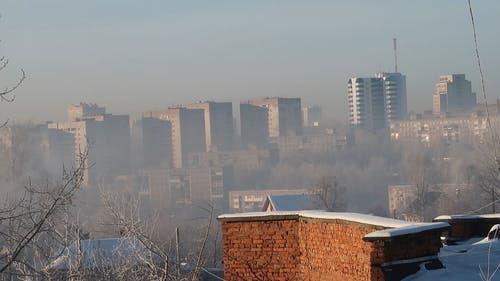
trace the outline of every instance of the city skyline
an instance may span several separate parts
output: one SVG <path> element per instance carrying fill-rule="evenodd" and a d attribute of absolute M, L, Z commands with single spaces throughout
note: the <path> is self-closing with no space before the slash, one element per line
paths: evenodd
<path fill-rule="evenodd" d="M 410 4 L 391 1 L 373 3 L 366 1 L 340 3 L 325 1 L 302 3 L 297 1 L 277 2 L 254 1 L 250 3 L 183 1 L 153 1 L 145 5 L 127 1 L 71 3 L 52 0 L 41 3 L 26 1 L 6 1 L 0 23 L 1 37 L 0 53 L 10 59 L 10 66 L 2 75 L 2 84 L 14 83 L 20 67 L 26 70 L 28 78 L 18 91 L 15 104 L 3 104 L 0 117 L 40 121 L 64 119 L 64 112 L 56 109 L 81 101 L 105 104 L 112 112 L 127 113 L 137 116 L 143 111 L 160 109 L 172 104 L 182 104 L 198 100 L 237 101 L 269 96 L 302 97 L 306 104 L 320 104 L 329 109 L 324 116 L 346 122 L 346 81 L 353 76 L 370 76 L 380 71 L 393 72 L 392 37 L 398 37 L 399 71 L 407 76 L 409 110 L 423 111 L 432 108 L 432 94 L 441 74 L 463 73 L 471 80 L 473 91 L 478 93 L 478 102 L 484 102 L 480 93 L 468 11 L 465 3 L 425 1 Z M 494 52 L 500 47 L 493 24 L 500 5 L 492 0 L 474 5 L 489 101 L 498 99 L 498 57 Z M 377 11 L 390 13 L 392 17 L 379 17 Z M 444 31 L 447 40 L 441 40 Z"/>

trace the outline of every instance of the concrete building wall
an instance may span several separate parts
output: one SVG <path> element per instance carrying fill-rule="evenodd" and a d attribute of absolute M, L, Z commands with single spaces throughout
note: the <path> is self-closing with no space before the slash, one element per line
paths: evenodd
<path fill-rule="evenodd" d="M 210 101 L 208 102 L 202 102 L 186 105 L 186 108 L 193 109 L 201 109 L 204 111 L 204 115 L 206 144 L 206 151 L 217 150 L 225 150 L 233 148 L 234 130 L 233 123 L 232 102 L 216 102 Z"/>
<path fill-rule="evenodd" d="M 268 195 L 286 195 L 303 194 L 307 194 L 311 192 L 307 189 L 291 188 L 288 189 L 270 189 L 248 190 L 236 190 L 230 191 L 228 195 L 229 202 L 229 210 L 233 212 L 245 212 L 258 211 L 262 210 L 264 204 Z"/>
<path fill-rule="evenodd" d="M 386 123 L 385 108 L 385 104 L 382 79 L 378 78 L 351 78 L 348 82 L 348 94 L 349 116 L 349 122 L 351 127 L 364 129 L 374 131 L 384 128 Z"/>
<path fill-rule="evenodd" d="M 408 114 L 407 109 L 406 76 L 399 73 L 378 73 L 375 77 L 382 79 L 383 83 L 384 97 L 385 107 L 386 121 L 390 122 L 394 120 L 399 120 L 406 119 Z"/>
<path fill-rule="evenodd" d="M 298 153 L 326 153 L 334 151 L 340 149 L 345 145 L 346 141 L 345 136 L 340 136 L 332 134 L 319 134 L 317 135 L 289 136 L 280 137 L 272 141 L 276 143 L 278 147 L 279 153 L 281 158 Z"/>
<path fill-rule="evenodd" d="M 315 105 L 313 106 L 309 106 L 303 107 L 302 111 L 303 119 L 303 126 L 308 127 L 316 127 L 321 125 L 322 117 L 322 109 L 319 105 Z"/>
<path fill-rule="evenodd" d="M 267 109 L 267 119 L 268 133 L 270 138 L 288 135 L 300 135 L 302 132 L 302 123 L 301 98 L 282 98 L 276 97 L 274 98 L 268 98 L 252 100 L 247 101 L 248 104 L 260 107 Z M 243 121 L 243 116 L 241 116 L 241 117 Z M 243 124 L 242 129 L 243 131 Z"/>
<path fill-rule="evenodd" d="M 142 118 L 143 153 L 144 157 L 144 168 L 168 168 L 172 166 L 172 129 L 170 121 L 158 119 L 159 118 Z"/>
<path fill-rule="evenodd" d="M 182 107 L 174 107 L 162 111 L 148 112 L 143 114 L 143 117 L 150 117 L 162 120 L 170 121 L 171 126 L 172 144 L 172 161 L 173 167 L 178 169 L 186 167 L 189 153 L 193 153 L 206 151 L 205 124 L 204 113 L 203 109 L 189 109 Z"/>
<path fill-rule="evenodd" d="M 189 156 L 189 167 L 216 167 L 233 166 L 235 169 L 248 171 L 256 169 L 265 164 L 272 164 L 277 162 L 279 157 L 277 154 L 276 149 L 257 149 L 255 147 L 244 150 L 220 151 L 214 151 L 195 153 L 191 153 Z"/>
<path fill-rule="evenodd" d="M 105 107 L 101 107 L 96 104 L 88 103 L 79 103 L 81 104 L 74 105 L 70 105 L 67 107 L 67 111 L 68 121 L 76 121 L 95 116 L 98 116 L 106 114 L 106 112 Z"/>
<path fill-rule="evenodd" d="M 183 169 L 149 169 L 144 171 L 144 174 L 146 179 L 147 191 L 149 194 L 152 202 L 156 205 L 169 208 L 173 208 L 177 204 L 185 204 L 191 202 L 190 177 L 187 170 Z"/>
<path fill-rule="evenodd" d="M 88 157 L 86 160 L 85 166 L 90 168 L 84 171 L 84 184 L 94 184 L 113 181 L 115 177 L 129 174 L 130 170 L 130 121 L 128 115 L 116 115 L 106 114 L 104 115 L 94 116 L 78 120 L 59 123 L 51 123 L 47 125 L 48 129 L 59 130 L 73 134 L 74 138 L 74 152 L 78 161 L 79 155 L 88 149 Z"/>
<path fill-rule="evenodd" d="M 421 142 L 430 145 L 442 142 L 457 142 L 470 143 L 483 142 L 488 136 L 488 130 L 487 117 L 474 114 L 467 116 L 443 118 L 421 119 L 411 120 L 393 121 L 390 125 L 390 129 L 391 139 L 395 141 L 400 141 Z M 490 119 L 493 129 L 498 131 L 500 124 L 500 115 L 491 115 Z"/>
<path fill-rule="evenodd" d="M 191 190 L 191 201 L 207 201 L 215 203 L 218 207 L 222 207 L 222 202 L 225 192 L 232 187 L 232 167 L 202 167 L 198 168 L 190 168 L 189 170 Z"/>
<path fill-rule="evenodd" d="M 410 220 L 418 219 L 415 214 L 412 213 L 411 206 L 417 198 L 417 189 L 416 185 L 406 184 L 404 185 L 392 185 L 388 186 L 388 207 L 390 215 L 401 219 Z M 471 186 L 466 184 L 458 184 L 446 183 L 444 184 L 434 184 L 428 187 L 427 193 L 432 193 L 441 195 L 437 198 L 439 206 L 445 204 L 445 200 L 449 200 L 449 198 L 459 199 L 460 195 L 472 191 Z"/>
<path fill-rule="evenodd" d="M 76 162 L 74 145 L 75 143 L 75 139 L 73 134 L 61 130 L 51 129 L 47 129 L 48 147 L 49 167 L 56 170 L 54 172 L 58 174 L 62 173 L 63 167 L 68 170 L 75 166 L 75 162 Z"/>
<path fill-rule="evenodd" d="M 440 79 L 436 86 L 433 99 L 433 113 L 436 115 L 444 114 L 449 112 L 454 113 L 471 111 L 476 105 L 476 94 L 472 92 L 471 83 L 468 79 L 467 81 L 464 74 L 451 74 L 449 75 L 444 75 L 440 76 Z"/>
<path fill-rule="evenodd" d="M 263 147 L 268 143 L 269 137 L 268 116 L 268 112 L 267 108 L 262 107 L 254 105 L 247 103 L 241 103 L 240 106 L 241 135 L 242 144 L 245 146 L 252 145 L 259 147 Z"/>

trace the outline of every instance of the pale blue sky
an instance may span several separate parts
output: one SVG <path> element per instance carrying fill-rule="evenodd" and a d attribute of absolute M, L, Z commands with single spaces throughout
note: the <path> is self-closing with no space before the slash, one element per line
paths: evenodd
<path fill-rule="evenodd" d="M 349 77 L 370 75 L 380 70 L 389 71 L 393 69 L 392 37 L 398 36 L 399 70 L 407 75 L 409 108 L 419 111 L 430 108 L 433 89 L 439 75 L 449 73 L 464 73 L 472 80 L 474 91 L 480 91 L 466 0 L 363 1 L 227 0 L 174 1 L 102 0 L 71 1 L 67 0 L 2 0 L 0 26 L 0 54 L 10 58 L 10 69 L 0 74 L 0 86 L 14 79 L 17 69 L 23 67 L 29 76 L 18 92 L 15 104 L 0 104 L 0 117 L 25 118 L 36 120 L 63 120 L 67 104 L 82 101 L 96 102 L 107 107 L 113 113 L 137 113 L 174 104 L 207 99 L 238 101 L 244 99 L 268 96 L 301 96 L 305 104 L 319 103 L 328 108 L 326 114 L 342 120 L 346 117 L 346 82 Z M 480 45 L 489 96 L 492 100 L 499 97 L 500 81 L 500 40 L 498 29 L 500 25 L 500 0 L 473 0 L 480 39 Z"/>

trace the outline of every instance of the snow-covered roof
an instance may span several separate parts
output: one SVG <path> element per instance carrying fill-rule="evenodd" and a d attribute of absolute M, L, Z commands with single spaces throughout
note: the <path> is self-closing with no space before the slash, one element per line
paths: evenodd
<path fill-rule="evenodd" d="M 110 238 L 108 239 L 80 240 L 80 245 L 78 246 L 76 241 L 72 242 L 63 252 L 60 256 L 53 261 L 48 267 L 49 269 L 66 270 L 80 260 L 84 268 L 91 268 L 103 266 L 110 266 L 124 263 L 131 260 L 133 257 L 158 259 L 138 240 L 129 238 Z M 80 251 L 77 250 L 79 246 Z"/>
<path fill-rule="evenodd" d="M 465 220 L 484 219 L 500 219 L 500 213 L 494 213 L 496 214 L 492 214 L 472 215 L 442 215 L 437 217 L 432 220 L 436 221 L 440 221 L 457 220 Z"/>
<path fill-rule="evenodd" d="M 490 275 L 494 272 L 496 267 L 500 264 L 500 240 L 495 240 L 492 242 L 487 242 L 483 241 L 474 244 L 450 246 L 444 246 L 441 250 L 438 256 L 444 267 L 440 269 L 431 270 L 425 268 L 424 264 L 420 265 L 420 270 L 416 273 L 405 278 L 404 281 L 426 281 L 430 280 L 443 281 L 457 281 L 482 280 L 479 275 L 481 270 L 485 273 L 489 271 Z M 487 280 L 499 280 L 500 276 L 498 271 L 495 276 Z"/>
<path fill-rule="evenodd" d="M 447 223 L 417 223 L 397 228 L 387 229 L 373 232 L 368 234 L 364 236 L 367 240 L 379 238 L 389 238 L 393 237 L 419 233 L 427 231 L 434 230 L 443 229 L 451 226 Z"/>
<path fill-rule="evenodd" d="M 285 194 L 281 195 L 268 195 L 265 203 L 263 208 L 267 208 L 269 204 L 272 206 L 273 211 L 290 211 L 307 210 L 316 209 L 323 205 L 321 200 L 320 200 L 319 196 L 312 194 Z"/>
<path fill-rule="evenodd" d="M 308 218 L 330 220 L 340 220 L 378 226 L 385 228 L 392 228 L 389 230 L 376 231 L 367 235 L 369 239 L 382 238 L 389 238 L 398 236 L 418 233 L 430 230 L 445 228 L 449 227 L 449 224 L 445 223 L 420 223 L 410 222 L 388 218 L 358 213 L 338 212 L 314 211 L 276 211 L 274 212 L 255 212 L 231 214 L 224 214 L 219 216 L 218 219 L 224 221 L 241 221 L 264 220 L 268 220 L 292 218 Z"/>

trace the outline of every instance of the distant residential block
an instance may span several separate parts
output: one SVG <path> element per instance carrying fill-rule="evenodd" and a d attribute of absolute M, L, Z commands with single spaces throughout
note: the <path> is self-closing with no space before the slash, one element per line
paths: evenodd
<path fill-rule="evenodd" d="M 153 169 L 145 170 L 144 173 L 146 180 L 147 191 L 151 197 L 151 200 L 165 207 L 174 207 L 178 204 L 189 204 L 193 202 L 205 201 L 214 203 L 218 209 L 222 206 L 222 200 L 224 196 L 224 192 L 231 188 L 233 184 L 233 178 L 232 167 L 204 167 L 176 169 Z"/>
<path fill-rule="evenodd" d="M 130 171 L 130 124 L 128 115 L 114 115 L 106 113 L 103 107 L 81 103 L 80 105 L 72 105 L 68 106 L 68 117 L 71 119 L 66 122 L 52 123 L 47 124 L 49 130 L 59 130 L 73 134 L 74 138 L 74 151 L 77 156 L 87 149 L 89 153 L 85 165 L 91 169 L 85 170 L 84 181 L 85 185 L 89 183 L 94 184 L 113 181 L 115 177 L 121 175 L 127 175 Z M 104 113 L 100 115 L 94 114 Z"/>
<path fill-rule="evenodd" d="M 223 102 L 205 101 L 203 102 L 194 103 L 186 105 L 186 108 L 193 109 L 203 109 L 204 114 L 206 145 L 206 151 L 217 150 L 225 150 L 233 148 L 234 132 L 233 122 L 232 103 L 230 102 Z"/>
<path fill-rule="evenodd" d="M 236 169 L 241 170 L 254 170 L 266 164 L 273 164 L 279 162 L 279 157 L 278 150 L 273 148 L 259 149 L 255 147 L 249 147 L 248 149 L 242 150 L 220 151 L 215 151 L 192 153 L 189 156 L 189 166 L 194 168 L 199 167 L 219 167 L 232 166 Z"/>
<path fill-rule="evenodd" d="M 465 74 L 452 74 L 440 76 L 439 82 L 436 84 L 436 88 L 433 97 L 433 114 L 438 115 L 449 113 L 467 113 L 474 109 L 476 105 L 476 94 L 472 92 L 471 82 L 465 78 Z"/>
<path fill-rule="evenodd" d="M 349 122 L 352 127 L 373 131 L 377 131 L 385 127 L 389 121 L 405 119 L 407 115 L 406 77 L 400 73 L 379 73 L 372 77 L 353 77 L 348 80 L 348 102 Z"/>
<path fill-rule="evenodd" d="M 350 127 L 374 131 L 380 130 L 386 126 L 384 98 L 383 85 L 381 79 L 377 78 L 351 78 L 348 82 L 348 96 L 349 118 Z"/>
<path fill-rule="evenodd" d="M 322 121 L 322 109 L 321 107 L 317 105 L 312 105 L 314 106 L 307 106 L 302 108 L 303 122 L 303 126 L 306 127 L 319 127 Z"/>
<path fill-rule="evenodd" d="M 252 100 L 240 103 L 240 113 L 242 141 L 245 144 L 252 144 L 259 145 L 268 141 L 266 138 L 272 138 L 289 135 L 302 135 L 302 123 L 301 98 L 285 98 L 275 97 L 273 98 L 268 98 Z"/>
<path fill-rule="evenodd" d="M 395 141 L 412 142 L 419 142 L 428 145 L 443 143 L 459 142 L 468 143 L 484 142 L 488 136 L 489 128 L 487 120 L 487 116 L 480 114 L 471 114 L 467 116 L 465 115 L 458 117 L 426 118 L 409 120 L 395 121 L 390 124 L 390 131 L 391 139 Z M 500 124 L 500 115 L 490 115 L 490 121 L 494 129 L 497 129 Z"/>
<path fill-rule="evenodd" d="M 193 153 L 206 151 L 206 145 L 204 113 L 204 109 L 190 109 L 183 107 L 173 107 L 165 110 L 152 112 L 147 112 L 143 114 L 143 118 L 154 118 L 170 122 L 171 129 L 172 149 L 172 159 L 173 167 L 179 169 L 185 167 L 189 153 Z"/>
<path fill-rule="evenodd" d="M 247 190 L 234 190 L 229 192 L 229 208 L 230 212 L 243 212 L 260 211 L 263 207 L 268 195 L 288 195 L 307 194 L 311 192 L 307 189 L 291 188 L 287 189 L 269 189 Z"/>
<path fill-rule="evenodd" d="M 144 162 L 144 168 L 148 169 L 153 168 L 159 169 L 160 168 L 170 168 L 173 164 L 172 127 L 170 121 L 152 117 L 142 117 L 142 137 Z"/>

